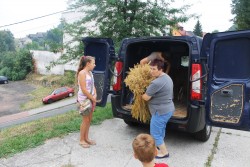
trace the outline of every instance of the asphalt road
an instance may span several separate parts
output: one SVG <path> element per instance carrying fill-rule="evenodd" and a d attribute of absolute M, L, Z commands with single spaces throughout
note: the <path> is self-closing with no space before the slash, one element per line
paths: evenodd
<path fill-rule="evenodd" d="M 10 81 L 9 84 L 0 84 L 0 117 L 2 116 L 9 115 L 21 112 L 20 105 L 30 100 L 30 96 L 28 94 L 36 88 L 33 85 L 29 84 L 28 84 L 24 81 Z"/>

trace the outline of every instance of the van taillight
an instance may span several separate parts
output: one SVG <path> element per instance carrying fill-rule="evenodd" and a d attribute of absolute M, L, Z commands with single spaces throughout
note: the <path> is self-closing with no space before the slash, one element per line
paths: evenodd
<path fill-rule="evenodd" d="M 201 69 L 201 64 L 192 64 L 192 82 L 193 80 L 191 87 L 191 100 L 201 100 L 202 96 L 201 91 L 202 88 L 201 79 L 200 80 L 202 72 Z"/>
<path fill-rule="evenodd" d="M 121 61 L 117 61 L 115 64 L 114 72 L 113 85 L 113 89 L 114 91 L 118 91 L 121 90 L 121 75 L 123 63 Z"/>

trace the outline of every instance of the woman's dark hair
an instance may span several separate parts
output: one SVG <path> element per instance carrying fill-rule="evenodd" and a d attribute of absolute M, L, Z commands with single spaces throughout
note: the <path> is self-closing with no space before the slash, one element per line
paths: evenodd
<path fill-rule="evenodd" d="M 164 64 L 165 64 L 163 60 L 157 59 L 155 59 L 150 62 L 150 66 L 157 66 L 158 71 L 159 70 L 163 70 L 164 68 Z"/>

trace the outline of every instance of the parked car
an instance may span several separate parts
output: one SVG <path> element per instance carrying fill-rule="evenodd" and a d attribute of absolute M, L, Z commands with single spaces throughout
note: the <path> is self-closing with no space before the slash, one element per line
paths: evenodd
<path fill-rule="evenodd" d="M 143 58 L 147 56 L 154 51 L 170 52 L 170 58 L 171 68 L 169 74 L 173 81 L 174 85 L 174 102 L 176 109 L 175 113 L 171 118 L 167 127 L 191 133 L 196 138 L 202 141 L 207 141 L 211 133 L 211 126 L 223 127 L 227 128 L 250 131 L 250 114 L 249 110 L 250 106 L 250 53 L 249 44 L 250 30 L 243 31 L 208 33 L 203 39 L 195 36 L 176 36 L 152 37 L 126 38 L 122 41 L 118 55 L 115 54 L 113 40 L 108 38 L 95 38 L 87 37 L 83 39 L 84 45 L 84 55 L 91 55 L 95 57 L 96 63 L 96 67 L 93 71 L 97 93 L 97 100 L 101 100 L 96 106 L 105 106 L 108 93 L 112 94 L 111 99 L 112 109 L 114 117 L 123 119 L 126 124 L 131 125 L 135 125 L 142 122 L 133 118 L 131 114 L 131 108 L 127 107 L 131 92 L 124 82 L 129 70 Z M 111 78 L 115 83 L 110 90 L 111 83 Z"/>
<path fill-rule="evenodd" d="M 6 84 L 10 81 L 8 81 L 8 77 L 4 76 L 0 76 L 0 83 L 2 84 Z"/>
<path fill-rule="evenodd" d="M 43 98 L 42 101 L 45 104 L 49 104 L 55 101 L 68 97 L 72 97 L 74 94 L 74 89 L 69 87 L 60 87 L 62 88 L 58 88 L 54 90 L 51 94 Z"/>

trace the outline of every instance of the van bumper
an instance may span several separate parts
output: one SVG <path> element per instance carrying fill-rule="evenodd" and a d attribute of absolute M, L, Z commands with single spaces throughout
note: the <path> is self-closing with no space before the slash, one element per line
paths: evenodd
<path fill-rule="evenodd" d="M 188 108 L 188 117 L 182 120 L 178 119 L 170 119 L 169 124 L 168 126 L 172 128 L 170 129 L 175 129 L 191 133 L 194 133 L 200 131 L 204 128 L 206 124 L 205 119 L 205 112 L 204 107 L 194 105 L 190 104 Z"/>
<path fill-rule="evenodd" d="M 205 114 L 204 107 L 202 107 L 194 105 L 190 105 L 188 108 L 188 117 L 185 119 L 177 119 L 171 118 L 169 122 L 168 127 L 172 129 L 175 129 L 191 133 L 194 133 L 199 131 L 203 129 L 206 123 L 205 120 Z M 119 95 L 112 95 L 111 98 L 112 109 L 113 115 L 114 117 L 123 119 L 124 120 L 132 122 L 141 123 L 143 123 L 133 118 L 132 117 L 131 112 L 126 110 L 121 107 L 121 96 Z"/>

